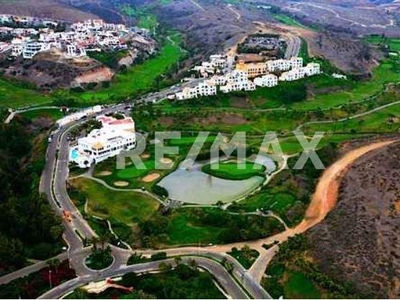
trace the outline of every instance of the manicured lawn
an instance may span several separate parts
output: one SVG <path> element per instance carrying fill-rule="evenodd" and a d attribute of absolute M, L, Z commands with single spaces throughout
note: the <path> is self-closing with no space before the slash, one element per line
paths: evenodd
<path fill-rule="evenodd" d="M 98 103 L 109 101 L 114 98 L 119 98 L 126 97 L 137 92 L 144 92 L 150 90 L 154 85 L 156 78 L 164 73 L 178 61 L 182 53 L 179 45 L 180 41 L 177 37 L 173 37 L 179 41 L 173 43 L 168 39 L 156 57 L 147 60 L 142 64 L 129 68 L 125 74 L 117 74 L 110 87 L 96 91 L 89 91 L 78 94 L 76 94 L 83 102 Z"/>
<path fill-rule="evenodd" d="M 322 94 L 318 95 L 311 99 L 305 101 L 292 104 L 291 107 L 298 110 L 307 110 L 326 109 L 344 104 L 353 101 L 360 101 L 372 96 L 377 93 L 383 90 L 385 84 L 391 82 L 400 82 L 400 73 L 397 69 L 398 62 L 393 59 L 389 59 L 384 62 L 374 70 L 372 78 L 367 81 L 357 83 L 353 89 L 344 91 Z"/>
<path fill-rule="evenodd" d="M 197 244 L 206 245 L 210 243 L 214 243 L 218 239 L 218 235 L 222 232 L 223 228 L 221 228 L 214 226 L 207 226 L 203 225 L 199 226 L 194 225 L 188 214 L 184 213 L 176 213 L 171 216 L 171 220 L 168 226 L 168 230 L 169 244 L 174 245 Z"/>
<path fill-rule="evenodd" d="M 60 119 L 65 116 L 64 115 L 63 112 L 60 111 L 60 109 L 36 109 L 38 110 L 34 110 L 21 113 L 20 115 L 28 119 L 32 120 L 43 117 L 52 119 L 53 121 Z"/>
<path fill-rule="evenodd" d="M 285 297 L 289 299 L 318 299 L 321 297 L 320 293 L 315 286 L 312 281 L 307 278 L 303 273 L 295 271 L 289 273 L 288 281 L 284 285 L 284 289 Z"/>
<path fill-rule="evenodd" d="M 134 192 L 114 191 L 107 189 L 100 184 L 89 179 L 81 178 L 73 180 L 73 185 L 83 192 L 88 201 L 88 208 L 89 212 L 97 216 L 107 218 L 113 218 L 120 222 L 127 224 L 132 224 L 144 221 L 151 217 L 158 210 L 159 204 L 155 200 L 148 196 L 143 194 Z"/>
<path fill-rule="evenodd" d="M 155 169 L 155 163 L 154 158 L 143 161 L 144 166 L 145 164 L 145 169 L 140 169 L 138 168 L 133 164 L 125 169 L 117 171 L 117 175 L 116 176 L 121 179 L 130 179 L 142 177 L 146 176 L 149 173 Z"/>
<path fill-rule="evenodd" d="M 272 189 L 265 192 L 256 194 L 241 202 L 240 202 L 231 208 L 235 211 L 239 211 L 254 212 L 258 209 L 271 210 L 276 213 L 280 214 L 284 212 L 297 201 L 293 195 L 283 191 L 279 191 L 279 189 Z"/>
<path fill-rule="evenodd" d="M 250 162 L 242 163 L 238 165 L 238 163 L 229 161 L 230 162 L 221 162 L 218 164 L 216 163 L 203 166 L 202 171 L 213 176 L 220 178 L 232 180 L 243 180 L 248 179 L 255 176 L 265 176 L 264 172 L 266 168 L 264 166 Z"/>

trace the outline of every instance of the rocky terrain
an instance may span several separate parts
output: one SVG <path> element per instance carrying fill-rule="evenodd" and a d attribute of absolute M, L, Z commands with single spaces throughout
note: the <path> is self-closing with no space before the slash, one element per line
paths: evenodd
<path fill-rule="evenodd" d="M 336 207 L 323 222 L 311 229 L 307 234 L 311 248 L 309 252 L 310 259 L 316 263 L 322 271 L 340 282 L 347 282 L 354 286 L 359 294 L 368 295 L 379 298 L 400 298 L 400 247 L 398 238 L 400 234 L 400 170 L 400 143 L 396 143 L 380 150 L 366 155 L 357 161 L 349 170 L 343 179 L 339 194 L 339 201 Z"/>

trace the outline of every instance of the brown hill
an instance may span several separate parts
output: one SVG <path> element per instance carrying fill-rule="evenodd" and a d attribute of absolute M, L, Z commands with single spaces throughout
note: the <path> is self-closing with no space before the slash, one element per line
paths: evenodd
<path fill-rule="evenodd" d="M 400 144 L 398 143 L 364 156 L 354 164 L 345 176 L 340 189 L 338 205 L 325 220 L 307 233 L 308 239 L 312 249 L 309 254 L 322 271 L 338 281 L 351 283 L 360 293 L 371 295 L 378 298 L 400 298 L 400 246 L 399 242 L 400 228 L 400 161 Z"/>
<path fill-rule="evenodd" d="M 61 3 L 55 0 L 16 0 L 12 1 L 4 0 L 0 0 L 0 14 L 9 14 L 18 15 L 39 17 L 44 18 L 48 18 L 67 21 L 73 22 L 82 21 L 87 19 L 100 18 L 96 15 L 91 13 L 84 12 L 69 5 Z"/>

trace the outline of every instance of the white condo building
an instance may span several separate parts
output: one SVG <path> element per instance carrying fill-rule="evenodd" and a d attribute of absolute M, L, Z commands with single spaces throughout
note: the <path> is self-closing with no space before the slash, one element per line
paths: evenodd
<path fill-rule="evenodd" d="M 281 81 L 293 81 L 298 80 L 305 77 L 305 73 L 304 68 L 297 68 L 299 69 L 294 69 L 287 72 L 282 73 L 282 74 L 279 79 Z"/>
<path fill-rule="evenodd" d="M 299 57 L 293 57 L 289 60 L 284 59 L 272 60 L 267 62 L 267 70 L 270 72 L 288 71 L 288 70 L 296 68 L 299 68 L 303 67 L 303 58 Z"/>
<path fill-rule="evenodd" d="M 96 129 L 89 133 L 89 135 L 78 140 L 78 146 L 73 148 L 70 155 L 70 160 L 78 164 L 82 168 L 86 168 L 93 164 L 96 164 L 109 158 L 117 155 L 124 151 L 133 150 L 136 146 L 135 124 L 132 118 L 127 118 L 119 120 L 112 117 L 102 116 L 96 119 L 101 122 L 103 127 L 100 129 Z"/>
<path fill-rule="evenodd" d="M 316 63 L 309 63 L 304 69 L 306 76 L 310 76 L 317 75 L 321 73 L 321 69 L 320 64 Z"/>
<path fill-rule="evenodd" d="M 276 75 L 272 74 L 268 74 L 261 77 L 256 78 L 254 79 L 254 83 L 256 86 L 265 87 L 273 87 L 278 85 L 278 78 Z"/>
<path fill-rule="evenodd" d="M 196 87 L 192 88 L 187 87 L 182 90 L 183 91 L 176 94 L 176 99 L 179 100 L 184 100 L 196 98 L 203 96 L 212 96 L 217 94 L 217 88 L 215 84 L 214 85 L 212 81 L 204 81 L 206 82 L 199 83 Z"/>
<path fill-rule="evenodd" d="M 223 93 L 227 93 L 235 91 L 252 91 L 256 89 L 256 87 L 254 83 L 248 79 L 248 73 L 244 71 L 242 71 L 234 70 L 234 71 L 230 73 L 226 76 L 227 80 L 227 84 L 223 86 L 220 87 L 220 89 Z"/>

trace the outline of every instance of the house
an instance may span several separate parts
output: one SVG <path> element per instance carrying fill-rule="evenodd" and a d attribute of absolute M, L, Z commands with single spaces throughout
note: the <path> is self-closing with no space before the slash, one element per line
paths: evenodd
<path fill-rule="evenodd" d="M 26 44 L 25 43 L 23 50 L 22 55 L 24 59 L 32 59 L 36 54 L 40 52 L 49 50 L 50 49 L 50 45 L 46 43 L 36 42 L 31 42 Z"/>
<path fill-rule="evenodd" d="M 254 83 L 256 86 L 265 87 L 273 87 L 278 85 L 278 78 L 276 75 L 272 74 L 268 74 L 261 77 L 256 78 L 254 79 Z"/>
<path fill-rule="evenodd" d="M 119 154 L 123 151 L 128 151 L 134 149 L 136 146 L 135 124 L 132 118 L 126 118 L 119 120 L 112 117 L 101 116 L 96 119 L 102 123 L 102 128 L 93 130 L 85 137 L 78 140 L 78 146 L 71 149 L 70 160 L 78 164 L 82 168 L 86 168 Z"/>

